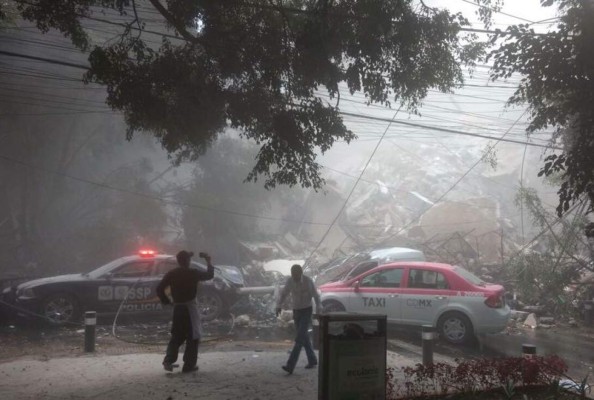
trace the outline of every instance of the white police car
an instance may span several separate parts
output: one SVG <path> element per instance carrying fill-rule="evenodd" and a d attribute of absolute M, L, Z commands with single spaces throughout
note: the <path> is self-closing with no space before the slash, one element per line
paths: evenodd
<path fill-rule="evenodd" d="M 336 281 L 319 286 L 322 303 L 326 312 L 337 311 L 379 313 L 385 313 L 389 323 L 414 326 L 429 325 L 436 327 L 439 333 L 446 341 L 456 344 L 464 343 L 476 334 L 501 332 L 505 328 L 512 312 L 505 302 L 504 288 L 500 285 L 486 283 L 462 267 L 436 263 L 408 261 L 381 265 L 356 276 L 347 275 L 346 279 Z"/>

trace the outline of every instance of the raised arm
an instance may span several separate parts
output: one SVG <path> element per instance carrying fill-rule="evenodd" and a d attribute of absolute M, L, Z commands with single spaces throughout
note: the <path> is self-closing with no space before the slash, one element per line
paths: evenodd
<path fill-rule="evenodd" d="M 201 253 L 207 264 L 207 270 L 206 272 L 198 270 L 197 271 L 198 280 L 200 281 L 209 280 L 213 278 L 214 276 L 214 267 L 211 262 L 211 258 L 208 254 L 204 253 Z"/>

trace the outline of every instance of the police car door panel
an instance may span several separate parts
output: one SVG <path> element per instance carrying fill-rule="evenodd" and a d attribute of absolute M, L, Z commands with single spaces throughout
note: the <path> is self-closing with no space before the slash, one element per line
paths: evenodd
<path fill-rule="evenodd" d="M 432 324 L 437 316 L 443 309 L 447 307 L 452 292 L 448 287 L 444 276 L 440 272 L 418 269 L 411 269 L 408 274 L 407 287 L 403 288 L 401 296 L 402 306 L 402 323 L 413 325 Z"/>
<path fill-rule="evenodd" d="M 350 303 L 352 311 L 357 312 L 379 314 L 385 314 L 390 322 L 396 322 L 400 319 L 401 309 L 400 297 L 399 278 L 402 274 L 401 270 L 394 270 L 384 270 L 366 275 L 359 282 L 358 290 L 353 293 Z"/>
<path fill-rule="evenodd" d="M 151 298 L 155 296 L 154 283 L 155 277 L 151 276 L 152 272 L 153 261 L 147 260 L 135 261 L 123 265 L 114 270 L 111 274 L 102 281 L 97 290 L 98 302 L 105 305 L 112 312 L 116 312 L 121 308 L 122 313 L 145 311 L 150 311 L 151 307 L 146 305 L 154 302 Z"/>
<path fill-rule="evenodd" d="M 104 286 L 104 279 L 89 279 L 78 284 L 74 292 L 81 306 L 81 311 L 94 311 L 101 313 L 109 312 L 110 307 L 104 302 L 98 302 L 99 293 L 98 286 Z"/>

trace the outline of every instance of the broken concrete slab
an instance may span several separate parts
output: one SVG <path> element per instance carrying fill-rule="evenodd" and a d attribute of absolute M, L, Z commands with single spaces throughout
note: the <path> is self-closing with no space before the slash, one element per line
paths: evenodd
<path fill-rule="evenodd" d="M 529 306 L 524 306 L 522 309 L 527 312 L 536 314 L 537 315 L 541 314 L 544 310 L 544 306 L 538 305 L 527 305 Z"/>
<path fill-rule="evenodd" d="M 533 312 L 526 317 L 526 318 L 524 322 L 524 326 L 531 327 L 529 328 L 535 329 L 539 326 L 538 321 L 536 316 Z"/>
<path fill-rule="evenodd" d="M 511 310 L 511 319 L 514 320 L 520 321 L 524 321 L 529 314 L 528 312 L 524 311 L 515 310 Z"/>
<path fill-rule="evenodd" d="M 249 315 L 244 314 L 237 317 L 236 317 L 234 321 L 235 325 L 240 326 L 248 326 L 250 323 L 251 319 Z"/>

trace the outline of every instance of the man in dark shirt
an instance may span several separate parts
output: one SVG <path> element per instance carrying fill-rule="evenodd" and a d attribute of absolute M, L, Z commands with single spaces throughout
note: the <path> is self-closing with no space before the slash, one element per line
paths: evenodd
<path fill-rule="evenodd" d="M 198 282 L 212 279 L 214 275 L 214 269 L 209 255 L 205 253 L 200 253 L 200 257 L 205 259 L 207 266 L 206 272 L 189 267 L 193 253 L 184 250 L 175 255 L 179 266 L 165 274 L 163 278 L 157 287 L 157 293 L 162 303 L 166 305 L 172 303 L 165 291 L 166 287 L 170 287 L 174 307 L 170 342 L 169 342 L 163 364 L 165 370 L 171 372 L 178 357 L 179 347 L 186 341 L 186 346 L 183 358 L 184 364 L 181 372 L 190 372 L 198 370 L 197 364 L 198 348 L 200 337 L 200 314 L 196 300 Z"/>

